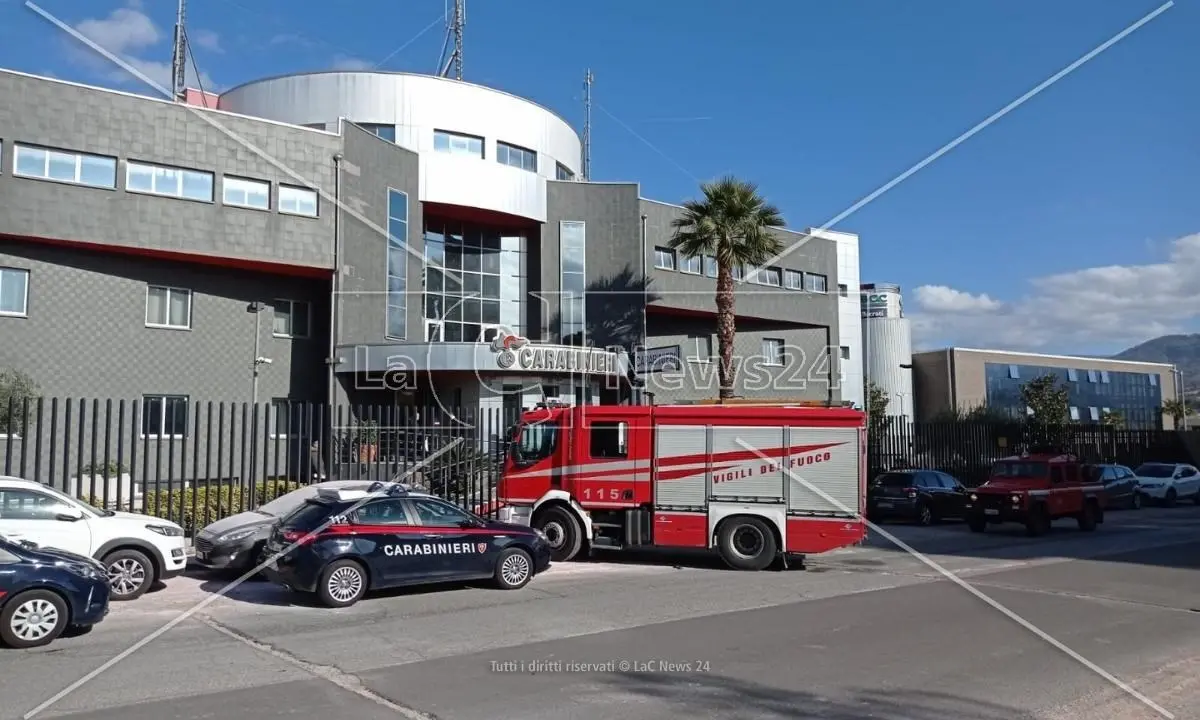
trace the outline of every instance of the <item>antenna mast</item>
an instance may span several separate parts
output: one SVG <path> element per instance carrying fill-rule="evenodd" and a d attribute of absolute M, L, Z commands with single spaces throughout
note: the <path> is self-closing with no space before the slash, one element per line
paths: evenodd
<path fill-rule="evenodd" d="M 584 86 L 585 92 L 584 100 L 585 104 L 585 121 L 583 133 L 583 170 L 582 174 L 585 181 L 590 181 L 591 177 L 590 169 L 591 167 L 591 109 L 592 105 L 591 92 L 594 78 L 590 69 L 586 70 Z"/>
<path fill-rule="evenodd" d="M 187 55 L 187 43 L 185 29 L 186 0 L 178 0 L 177 13 L 177 20 L 175 25 L 172 64 L 172 71 L 173 85 L 172 90 L 173 100 L 182 101 L 186 98 L 186 82 L 185 75 Z"/>
<path fill-rule="evenodd" d="M 447 26 L 447 41 L 452 37 L 454 42 L 454 47 L 445 65 L 439 72 L 439 76 L 446 77 L 453 66 L 456 80 L 463 80 L 463 38 L 465 23 L 465 0 L 454 0 L 454 7 L 453 14 L 449 19 Z"/>

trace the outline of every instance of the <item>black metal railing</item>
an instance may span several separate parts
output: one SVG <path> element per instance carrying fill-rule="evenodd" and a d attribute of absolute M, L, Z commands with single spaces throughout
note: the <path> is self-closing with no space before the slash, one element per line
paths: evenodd
<path fill-rule="evenodd" d="M 492 512 L 505 442 L 505 430 L 518 419 L 499 410 L 356 406 L 330 406 L 314 403 L 258 404 L 199 401 L 179 406 L 152 406 L 141 400 L 74 398 L 38 398 L 11 402 L 0 408 L 0 469 L 6 475 L 35 480 L 98 507 L 147 513 L 182 524 L 190 535 L 219 518 L 259 506 L 303 484 L 330 479 L 404 480 L 475 511 Z M 12 498 L 0 497 L 0 517 L 5 504 Z"/>

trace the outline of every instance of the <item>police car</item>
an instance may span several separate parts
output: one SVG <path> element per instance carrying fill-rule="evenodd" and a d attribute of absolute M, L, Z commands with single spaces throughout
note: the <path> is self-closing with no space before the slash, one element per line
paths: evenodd
<path fill-rule="evenodd" d="M 536 529 L 484 519 L 432 495 L 395 482 L 374 484 L 365 490 L 324 488 L 274 526 L 264 552 L 267 564 L 263 572 L 269 580 L 297 592 L 315 593 L 323 605 L 336 608 L 352 606 L 370 590 L 430 583 L 492 578 L 501 589 L 519 589 L 550 565 L 550 547 L 545 535 Z"/>

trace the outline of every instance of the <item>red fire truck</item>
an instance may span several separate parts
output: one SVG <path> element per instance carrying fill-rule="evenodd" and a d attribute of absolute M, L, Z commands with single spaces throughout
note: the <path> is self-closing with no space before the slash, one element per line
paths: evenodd
<path fill-rule="evenodd" d="M 865 413 L 846 408 L 746 405 L 540 406 L 524 413 L 514 432 L 498 488 L 499 516 L 502 521 L 531 525 L 544 533 L 551 544 L 555 561 L 567 561 L 593 549 L 644 547 L 716 548 L 730 567 L 761 571 L 781 556 L 819 553 L 858 543 L 866 536 L 862 517 L 866 470 Z"/>

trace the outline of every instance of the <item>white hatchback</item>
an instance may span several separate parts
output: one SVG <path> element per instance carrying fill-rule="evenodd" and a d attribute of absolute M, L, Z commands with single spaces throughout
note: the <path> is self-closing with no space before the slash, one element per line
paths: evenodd
<path fill-rule="evenodd" d="M 1189 499 L 1200 505 L 1200 470 L 1190 464 L 1149 462 L 1141 465 L 1134 472 L 1139 484 L 1139 491 L 1147 497 L 1171 506 L 1184 499 Z"/>
<path fill-rule="evenodd" d="M 136 599 L 156 582 L 182 574 L 187 564 L 184 532 L 179 524 L 142 514 L 99 509 L 45 485 L 9 476 L 0 476 L 0 533 L 14 542 L 25 541 L 94 558 L 104 565 L 112 590 L 111 599 L 117 601 Z"/>

